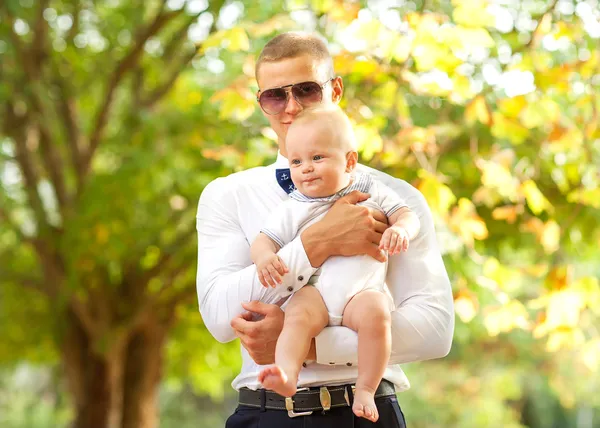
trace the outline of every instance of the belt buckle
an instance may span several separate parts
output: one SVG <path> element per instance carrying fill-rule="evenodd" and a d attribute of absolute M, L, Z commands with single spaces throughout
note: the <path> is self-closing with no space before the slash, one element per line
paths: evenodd
<path fill-rule="evenodd" d="M 309 415 L 313 413 L 313 411 L 301 412 L 295 413 L 293 407 L 294 402 L 292 398 L 293 397 L 286 397 L 285 400 L 285 405 L 288 412 L 288 417 L 292 418 L 300 416 L 304 416 Z M 309 390 L 309 388 L 300 388 L 295 392 L 305 391 Z"/>

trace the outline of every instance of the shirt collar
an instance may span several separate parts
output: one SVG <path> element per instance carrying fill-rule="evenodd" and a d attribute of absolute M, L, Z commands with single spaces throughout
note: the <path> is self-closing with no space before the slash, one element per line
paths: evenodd
<path fill-rule="evenodd" d="M 357 173 L 354 178 L 352 183 L 348 186 L 334 194 L 326 197 L 315 198 L 304 195 L 297 190 L 295 190 L 289 194 L 289 197 L 301 202 L 329 202 L 334 201 L 346 195 L 355 190 L 358 190 L 364 193 L 368 193 L 374 179 L 369 174 Z"/>
<path fill-rule="evenodd" d="M 278 149 L 276 161 L 272 164 L 273 167 L 277 169 L 285 168 L 289 168 L 289 162 L 287 158 L 283 156 L 279 150 Z"/>

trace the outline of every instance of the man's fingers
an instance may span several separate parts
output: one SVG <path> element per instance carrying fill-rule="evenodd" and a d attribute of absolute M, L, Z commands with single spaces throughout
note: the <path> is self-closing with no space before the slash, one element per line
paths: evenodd
<path fill-rule="evenodd" d="M 242 302 L 242 306 L 245 310 L 262 315 L 266 315 L 269 311 L 269 309 L 272 305 L 267 304 L 259 301 L 253 300 L 254 301 L 246 302 Z"/>
<path fill-rule="evenodd" d="M 382 234 L 383 234 L 388 227 L 388 224 L 375 219 L 374 225 L 374 229 L 377 233 Z"/>
<path fill-rule="evenodd" d="M 367 200 L 370 196 L 368 193 L 364 193 L 357 190 L 356 190 L 339 199 L 342 201 L 342 199 L 345 203 L 354 204 Z"/>
<path fill-rule="evenodd" d="M 246 334 L 249 326 L 250 321 L 244 319 L 242 315 L 240 315 L 233 318 L 230 324 L 232 328 L 236 331 L 236 336 L 239 337 Z"/>
<path fill-rule="evenodd" d="M 377 222 L 385 224 L 386 228 L 388 225 L 388 220 L 384 213 L 382 211 L 374 209 L 370 209 L 371 214 L 372 216 L 376 221 Z"/>
<path fill-rule="evenodd" d="M 367 254 L 377 260 L 381 262 L 386 262 L 387 258 L 386 254 L 376 245 L 370 245 L 369 249 Z"/>

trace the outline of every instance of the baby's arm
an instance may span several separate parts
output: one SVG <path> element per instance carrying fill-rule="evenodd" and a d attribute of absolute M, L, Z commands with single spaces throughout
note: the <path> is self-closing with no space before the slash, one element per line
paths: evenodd
<path fill-rule="evenodd" d="M 400 252 L 408 250 L 409 241 L 413 239 L 418 235 L 420 228 L 420 222 L 417 215 L 407 207 L 403 207 L 394 212 L 388 219 L 391 225 L 383 234 L 380 244 L 380 248 L 388 251 L 390 255 L 396 254 Z"/>
<path fill-rule="evenodd" d="M 250 250 L 251 259 L 256 266 L 258 278 L 262 285 L 266 287 L 270 286 L 274 287 L 282 282 L 281 276 L 289 271 L 282 259 L 276 253 L 279 251 L 280 247 L 264 233 L 260 233 L 251 245 Z"/>

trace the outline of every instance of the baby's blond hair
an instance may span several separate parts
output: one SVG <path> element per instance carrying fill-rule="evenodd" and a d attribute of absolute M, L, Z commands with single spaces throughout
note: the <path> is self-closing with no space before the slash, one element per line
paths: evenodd
<path fill-rule="evenodd" d="M 301 125 L 317 124 L 326 127 L 331 133 L 332 143 L 338 143 L 347 152 L 357 150 L 357 145 L 351 122 L 347 116 L 337 104 L 330 104 L 332 105 L 320 106 L 314 108 L 306 109 L 300 114 L 295 119 L 290 126 L 290 130 Z"/>

